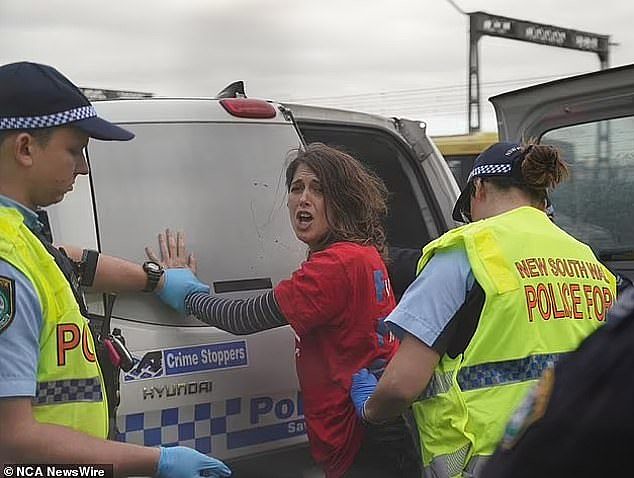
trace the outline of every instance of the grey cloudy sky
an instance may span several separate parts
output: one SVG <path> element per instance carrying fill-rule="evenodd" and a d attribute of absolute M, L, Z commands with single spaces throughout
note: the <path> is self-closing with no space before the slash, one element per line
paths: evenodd
<path fill-rule="evenodd" d="M 354 108 L 390 115 L 400 115 L 427 121 L 430 133 L 458 133 L 466 131 L 467 19 L 443 0 L 109 0 L 0 0 L 0 63 L 28 60 L 52 64 L 81 86 L 149 91 L 159 95 L 212 96 L 234 79 L 246 80 L 248 96 Z M 455 0 L 466 11 L 481 11 L 607 35 L 620 44 L 611 49 L 611 65 L 616 66 L 634 62 L 634 31 L 631 27 L 634 5 L 624 0 Z M 479 41 L 483 97 L 547 79 L 598 69 L 599 63 L 595 54 L 486 37 Z M 491 108 L 485 107 L 483 125 L 488 130 L 495 129 Z"/>

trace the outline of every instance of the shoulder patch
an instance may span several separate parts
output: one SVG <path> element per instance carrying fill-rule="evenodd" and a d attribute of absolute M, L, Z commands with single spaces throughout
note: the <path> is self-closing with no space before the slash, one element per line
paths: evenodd
<path fill-rule="evenodd" d="M 15 314 L 15 284 L 13 279 L 1 276 L 0 277 L 0 335 L 11 323 Z"/>

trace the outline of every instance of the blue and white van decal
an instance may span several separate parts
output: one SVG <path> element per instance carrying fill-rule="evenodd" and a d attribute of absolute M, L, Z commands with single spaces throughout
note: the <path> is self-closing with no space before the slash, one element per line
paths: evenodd
<path fill-rule="evenodd" d="M 123 375 L 123 382 L 129 382 L 166 376 L 173 376 L 215 370 L 235 368 L 248 366 L 247 342 L 243 340 L 236 341 L 166 349 L 147 352 L 141 357 L 134 357 L 134 368 Z"/>
<path fill-rule="evenodd" d="M 301 436 L 306 433 L 301 392 L 286 395 L 270 396 L 239 397 L 216 402 L 177 407 L 119 416 L 116 424 L 121 432 L 117 436 L 117 440 L 152 446 L 173 446 L 180 445 L 192 447 L 203 453 L 224 454 L 236 449 L 269 442 Z"/>

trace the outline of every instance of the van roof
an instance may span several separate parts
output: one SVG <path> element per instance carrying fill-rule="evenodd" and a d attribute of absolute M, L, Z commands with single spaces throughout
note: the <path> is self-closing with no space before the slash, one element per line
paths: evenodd
<path fill-rule="evenodd" d="M 269 101 L 277 110 L 276 117 L 269 119 L 247 118 L 241 118 L 230 115 L 221 105 L 219 98 L 189 97 L 174 98 L 160 97 L 144 97 L 140 98 L 120 98 L 108 100 L 95 101 L 94 106 L 100 116 L 119 124 L 146 122 L 248 122 L 290 124 L 292 119 L 281 111 L 285 108 L 291 111 L 295 120 L 299 122 L 306 122 L 317 121 L 321 124 L 330 122 L 338 124 L 343 123 L 353 125 L 378 127 L 392 131 L 396 130 L 395 121 L 391 118 L 371 114 L 326 107 L 287 103 L 278 103 Z"/>
<path fill-rule="evenodd" d="M 432 140 L 444 156 L 476 155 L 480 153 L 489 146 L 499 141 L 497 132 L 480 132 L 478 133 L 459 135 L 437 136 L 432 137 Z"/>
<path fill-rule="evenodd" d="M 334 124 L 342 124 L 379 127 L 385 129 L 395 131 L 396 129 L 394 118 L 356 111 L 310 105 L 286 103 L 282 105 L 292 111 L 294 119 L 299 122 L 318 122 L 321 124 L 326 124 L 330 122 Z M 424 122 L 420 123 L 425 126 Z"/>
<path fill-rule="evenodd" d="M 280 104 L 269 102 L 275 109 L 277 114 L 272 118 L 243 118 L 232 115 L 222 106 L 219 99 L 211 98 L 161 98 L 153 97 L 140 99 L 121 99 L 98 101 L 93 104 L 99 115 L 104 117 L 113 122 L 120 124 L 157 122 L 165 123 L 174 122 L 247 122 L 288 124 L 292 122 L 280 110 Z"/>

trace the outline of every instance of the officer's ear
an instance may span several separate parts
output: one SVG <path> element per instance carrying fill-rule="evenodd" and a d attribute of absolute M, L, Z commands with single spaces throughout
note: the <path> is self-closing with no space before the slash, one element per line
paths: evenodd
<path fill-rule="evenodd" d="M 482 200 L 486 199 L 487 194 L 486 181 L 481 178 L 475 178 L 473 182 L 474 192 L 473 197 Z"/>
<path fill-rule="evenodd" d="M 33 164 L 33 158 L 34 148 L 38 147 L 39 145 L 34 137 L 30 134 L 26 132 L 17 133 L 12 141 L 12 147 L 15 159 L 22 167 L 31 167 Z"/>

